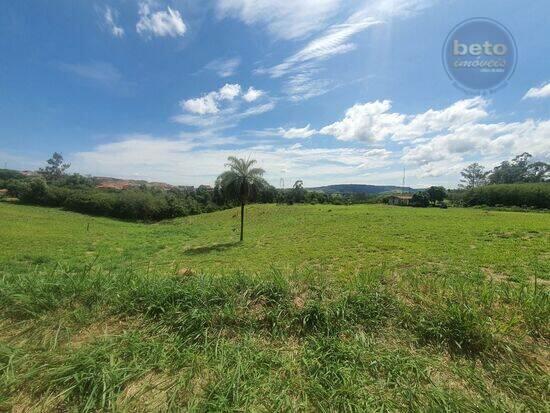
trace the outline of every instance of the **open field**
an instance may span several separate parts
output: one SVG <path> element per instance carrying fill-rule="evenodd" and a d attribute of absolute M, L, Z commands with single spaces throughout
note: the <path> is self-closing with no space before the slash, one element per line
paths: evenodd
<path fill-rule="evenodd" d="M 147 225 L 91 217 L 52 209 L 0 203 L 0 409 L 28 410 L 203 411 L 404 411 L 549 411 L 550 349 L 550 215 L 465 209 L 415 209 L 375 205 L 353 206 L 309 205 L 292 206 L 256 205 L 248 207 L 244 243 L 238 243 L 238 210 L 230 210 Z"/>

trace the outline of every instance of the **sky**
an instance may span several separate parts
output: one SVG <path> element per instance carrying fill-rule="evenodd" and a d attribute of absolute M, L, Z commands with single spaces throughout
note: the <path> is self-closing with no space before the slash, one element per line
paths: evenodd
<path fill-rule="evenodd" d="M 212 184 L 230 155 L 256 159 L 273 186 L 290 185 L 300 178 L 306 187 L 348 183 L 401 185 L 405 168 L 407 186 L 424 187 L 431 185 L 457 186 L 462 168 L 475 161 L 489 168 L 526 150 L 537 159 L 550 161 L 550 32 L 548 25 L 550 3 L 546 0 L 288 0 L 33 0 L 0 2 L 0 168 L 35 169 L 43 165 L 54 151 L 61 152 L 75 173 L 164 182 L 180 185 Z M 459 23 L 472 17 L 489 17 L 506 26 L 515 38 L 519 56 L 515 72 L 503 89 L 483 96 L 470 95 L 452 84 L 442 63 L 442 47 L 449 33 Z"/>

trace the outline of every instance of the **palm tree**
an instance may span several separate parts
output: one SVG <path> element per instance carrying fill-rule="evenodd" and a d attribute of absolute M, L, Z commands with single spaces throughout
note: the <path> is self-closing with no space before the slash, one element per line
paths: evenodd
<path fill-rule="evenodd" d="M 226 199 L 231 200 L 236 200 L 240 203 L 241 209 L 241 222 L 240 241 L 243 241 L 244 219 L 244 211 L 245 205 L 248 201 L 251 195 L 255 194 L 260 189 L 266 185 L 266 181 L 262 177 L 265 171 L 261 168 L 253 167 L 258 161 L 251 159 L 240 159 L 232 156 L 228 158 L 228 162 L 225 166 L 230 169 L 222 174 L 217 178 L 216 187 L 220 188 Z"/>

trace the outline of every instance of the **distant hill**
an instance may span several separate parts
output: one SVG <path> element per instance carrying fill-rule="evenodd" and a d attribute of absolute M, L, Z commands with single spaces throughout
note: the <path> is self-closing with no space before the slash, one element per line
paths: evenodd
<path fill-rule="evenodd" d="M 344 194 L 361 194 L 376 195 L 384 193 L 397 192 L 401 192 L 403 191 L 413 193 L 420 190 L 408 187 L 390 186 L 369 185 L 357 184 L 340 184 L 338 185 L 331 185 L 312 188 L 308 188 L 308 190 L 322 192 L 328 194 L 333 194 L 337 193 Z"/>

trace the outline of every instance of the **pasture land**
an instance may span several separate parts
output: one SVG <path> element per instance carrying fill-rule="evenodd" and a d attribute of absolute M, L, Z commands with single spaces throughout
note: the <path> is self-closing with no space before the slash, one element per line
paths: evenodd
<path fill-rule="evenodd" d="M 550 298 L 550 214 L 461 209 L 418 209 L 370 205 L 347 206 L 319 205 L 255 205 L 248 207 L 244 243 L 237 243 L 239 222 L 237 209 L 150 224 L 139 224 L 86 216 L 54 209 L 0 203 L 0 410 L 27 411 L 292 411 L 548 411 L 550 407 Z"/>

